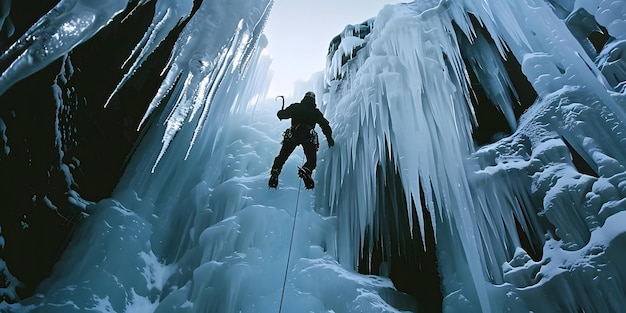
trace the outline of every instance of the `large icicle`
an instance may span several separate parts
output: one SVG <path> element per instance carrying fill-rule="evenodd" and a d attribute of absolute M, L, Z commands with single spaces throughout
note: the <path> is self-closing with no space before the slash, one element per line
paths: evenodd
<path fill-rule="evenodd" d="M 328 185 L 326 192 L 331 196 L 329 206 L 336 209 L 340 226 L 339 260 L 345 264 L 356 266 L 357 256 L 353 247 L 364 241 L 365 231 L 373 222 L 376 189 L 374 185 L 377 165 L 387 163 L 391 158 L 386 155 L 391 153 L 403 181 L 408 209 L 412 208 L 412 199 L 418 197 L 422 186 L 432 217 L 450 221 L 444 228 L 457 228 L 464 244 L 462 250 L 468 260 L 480 260 L 484 257 L 479 252 L 479 243 L 473 239 L 479 237 L 474 228 L 474 211 L 463 165 L 464 159 L 472 151 L 471 128 L 472 114 L 464 68 L 450 18 L 439 18 L 439 14 L 454 8 L 434 2 L 429 7 L 424 3 L 388 8 L 380 13 L 374 23 L 368 46 L 359 53 L 355 62 L 362 65 L 356 70 L 343 70 L 341 87 L 331 88 L 327 112 L 339 127 L 335 132 L 340 140 L 346 143 L 326 156 L 329 160 L 324 181 L 341 181 L 341 184 Z M 484 276 L 480 263 L 472 262 L 469 273 L 484 307 L 489 308 L 487 296 L 480 287 Z M 424 235 L 424 221 L 419 201 L 415 201 L 422 235 Z M 338 61 L 331 59 L 328 65 L 335 68 Z M 434 202 L 439 204 L 440 210 L 435 210 Z"/>
<path fill-rule="evenodd" d="M 239 0 L 235 3 L 227 1 L 205 1 L 187 24 L 178 39 L 171 53 L 170 61 L 164 70 L 166 73 L 164 81 L 149 106 L 141 122 L 140 127 L 160 103 L 169 96 L 167 107 L 170 113 L 168 118 L 163 121 L 167 126 L 164 131 L 161 150 L 156 157 L 155 167 L 164 155 L 174 137 L 185 123 L 192 122 L 196 130 L 190 141 L 190 145 L 188 150 L 192 148 L 198 133 L 205 124 L 211 109 L 211 103 L 216 95 L 216 91 L 223 83 L 227 87 L 233 78 L 232 73 L 243 74 L 253 52 L 257 49 L 260 36 L 272 1 L 255 2 L 250 0 Z M 224 116 L 222 112 L 216 112 L 212 121 L 218 125 Z M 238 19 L 237 16 L 247 16 L 243 19 Z M 208 19 L 212 23 L 205 23 Z"/>
<path fill-rule="evenodd" d="M 624 114 L 618 103 L 620 97 L 612 94 L 612 86 L 620 85 L 619 43 L 597 59 L 607 61 L 605 73 L 612 76 L 609 84 L 577 39 L 544 1 L 467 1 L 421 1 L 384 9 L 374 21 L 372 32 L 358 45 L 345 33 L 327 61 L 325 111 L 335 123 L 338 141 L 344 144 L 326 154 L 327 165 L 321 176 L 326 185 L 321 195 L 328 195 L 326 205 L 337 215 L 339 226 L 339 259 L 346 265 L 355 266 L 359 256 L 354 246 L 371 246 L 379 234 L 365 238 L 367 230 L 375 224 L 375 172 L 378 164 L 393 161 L 401 176 L 408 209 L 422 186 L 436 233 L 440 270 L 443 274 L 444 310 L 501 311 L 515 308 L 542 311 L 544 302 L 533 304 L 531 295 L 537 291 L 513 291 L 506 284 L 514 274 L 501 265 L 511 261 L 512 267 L 528 266 L 512 260 L 518 256 L 520 247 L 529 241 L 536 254 L 546 245 L 545 237 L 554 231 L 562 241 L 562 248 L 590 251 L 589 239 L 599 237 L 588 232 L 598 226 L 594 212 L 599 210 L 603 220 L 622 209 L 601 210 L 595 207 L 596 196 L 587 195 L 591 202 L 581 201 L 587 191 L 605 192 L 603 186 L 612 191 L 622 179 L 622 150 Z M 461 48 L 470 61 L 487 95 L 503 111 L 515 135 L 472 153 L 471 128 L 473 121 L 468 75 L 460 55 Z M 516 58 L 540 98 L 519 122 L 513 113 L 516 91 L 501 60 L 510 55 Z M 625 31 L 616 28 L 624 21 L 623 7 L 611 1 L 581 1 L 566 7 L 573 10 L 584 6 L 604 26 L 610 25 L 609 34 L 621 39 Z M 610 168 L 611 187 L 579 173 L 567 157 L 569 146 L 594 168 Z M 563 305 L 592 310 L 597 303 L 574 297 L 563 299 Z M 593 131 L 604 134 L 606 141 L 601 143 L 588 138 Z M 490 39 L 476 36 L 474 17 Z M 564 212 L 570 202 L 585 208 L 575 213 Z M 617 236 L 600 246 L 606 247 L 624 244 Z M 348 62 L 343 57 L 354 53 L 348 49 L 358 46 L 360 50 Z M 583 124 L 581 120 L 599 121 L 599 125 Z M 508 291 L 520 296 L 506 301 Z M 419 223 L 423 228 L 423 218 L 417 208 Z M 578 102 L 594 108 L 587 112 Z M 457 39 L 455 29 L 467 38 Z M 550 267 L 547 256 L 541 264 Z M 568 86 L 584 86 L 574 91 Z M 607 12 L 620 12 L 608 18 Z M 590 112 L 603 112 L 592 118 Z M 493 287 L 505 283 L 501 290 Z M 576 272 L 575 264 L 567 263 Z"/>
<path fill-rule="evenodd" d="M 79 0 L 63 0 L 37 22 L 20 38 L 0 56 L 0 62 L 14 58 L 16 54 L 21 53 L 0 76 L 0 94 L 2 94 L 15 83 L 42 69 L 53 61 L 59 58 L 81 43 L 89 39 L 112 20 L 118 14 L 126 8 L 128 0 L 105 0 L 101 1 Z"/>
<path fill-rule="evenodd" d="M 157 0 L 155 7 L 155 14 L 149 28 L 123 65 L 123 69 L 130 61 L 132 64 L 123 78 L 118 84 L 107 100 L 105 107 L 111 100 L 147 58 L 158 46 L 166 37 L 173 28 L 181 24 L 191 13 L 193 2 L 192 0 Z"/>

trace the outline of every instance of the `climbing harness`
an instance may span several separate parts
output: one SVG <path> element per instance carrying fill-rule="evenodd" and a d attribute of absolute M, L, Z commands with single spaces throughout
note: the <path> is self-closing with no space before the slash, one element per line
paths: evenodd
<path fill-rule="evenodd" d="M 313 129 L 312 128 L 310 132 L 311 134 L 310 142 L 314 144 L 315 146 L 315 150 L 318 151 L 319 149 L 319 141 L 317 132 Z"/>
<path fill-rule="evenodd" d="M 279 313 L 281 313 L 282 312 L 283 302 L 286 284 L 290 262 L 294 235 L 297 215 L 298 211 L 300 193 L 302 184 L 302 181 L 300 181 L 298 189 L 298 192 L 296 201 L 295 210 L 292 228 L 291 235 L 290 243 L 288 253 L 287 263 L 285 271 L 284 279 L 282 289 L 280 302 Z"/>
<path fill-rule="evenodd" d="M 292 128 L 287 128 L 283 133 L 283 142 L 281 142 L 281 144 L 285 142 L 286 141 L 292 140 L 293 136 Z"/>
<path fill-rule="evenodd" d="M 307 141 L 314 144 L 317 152 L 319 149 L 319 142 L 318 135 L 314 128 L 311 128 L 309 125 L 299 124 L 286 129 L 283 133 L 283 141 L 280 143 L 282 144 L 287 141 L 291 141 L 297 144 Z M 308 128 L 308 139 L 304 140 L 304 138 L 301 138 L 305 135 L 300 131 L 299 133 L 298 130 L 302 128 L 300 127 L 304 127 Z"/>
<path fill-rule="evenodd" d="M 310 126 L 303 124 L 298 124 L 286 129 L 283 133 L 283 141 L 280 143 L 282 144 L 286 141 L 294 141 L 298 143 L 294 137 L 295 136 L 294 132 L 297 132 L 300 127 L 308 127 L 310 136 L 308 140 L 309 142 L 314 144 L 317 152 L 319 149 L 319 142 L 318 135 L 314 128 Z M 275 98 L 277 101 L 280 97 L 282 101 L 281 109 L 284 110 L 285 108 L 285 96 L 280 95 Z M 301 135 L 297 137 L 301 137 Z M 299 142 L 303 142 L 302 140 Z M 302 138 L 297 138 L 300 139 Z"/>

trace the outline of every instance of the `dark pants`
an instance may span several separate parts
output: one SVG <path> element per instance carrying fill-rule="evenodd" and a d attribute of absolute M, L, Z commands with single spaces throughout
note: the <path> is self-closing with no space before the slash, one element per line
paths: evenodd
<path fill-rule="evenodd" d="M 284 138 L 281 149 L 273 164 L 272 169 L 276 169 L 280 173 L 285 162 L 298 145 L 302 145 L 306 160 L 304 167 L 308 168 L 312 172 L 316 166 L 316 155 L 318 147 L 316 140 L 312 140 L 312 135 L 308 133 L 304 133 L 298 134 L 294 133 L 292 138 Z"/>

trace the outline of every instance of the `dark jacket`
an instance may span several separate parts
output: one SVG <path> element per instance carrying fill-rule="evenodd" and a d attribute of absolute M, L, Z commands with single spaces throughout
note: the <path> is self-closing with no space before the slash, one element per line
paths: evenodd
<path fill-rule="evenodd" d="M 304 97 L 300 103 L 293 103 L 283 110 L 279 110 L 277 115 L 280 120 L 291 118 L 291 124 L 293 129 L 302 125 L 306 125 L 309 129 L 314 129 L 316 122 L 320 127 L 324 135 L 328 138 L 332 138 L 332 131 L 328 121 L 317 107 L 314 99 L 310 97 Z"/>

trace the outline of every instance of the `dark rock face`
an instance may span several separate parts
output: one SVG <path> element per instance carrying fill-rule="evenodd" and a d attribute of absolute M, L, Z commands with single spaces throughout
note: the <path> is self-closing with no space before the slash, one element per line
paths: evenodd
<path fill-rule="evenodd" d="M 105 109 L 105 102 L 126 71 L 119 69 L 151 22 L 154 10 L 153 5 L 145 5 L 127 18 L 127 11 L 119 15 L 95 36 L 70 52 L 66 61 L 57 60 L 39 72 L 16 84 L 0 97 L 0 118 L 6 126 L 6 145 L 10 150 L 8 154 L 0 154 L 0 234 L 5 240 L 4 248 L 0 252 L 0 258 L 6 262 L 10 273 L 22 283 L 17 292 L 18 298 L 25 298 L 33 293 L 38 283 L 48 276 L 54 264 L 71 236 L 73 227 L 82 214 L 69 200 L 74 192 L 87 201 L 95 202 L 110 195 L 123 171 L 126 162 L 141 134 L 135 129 L 161 82 L 159 74 L 169 55 L 169 51 L 180 29 L 174 31 Z M 10 17 L 16 31 L 9 37 L 0 37 L 0 47 L 4 50 L 42 16 L 57 4 L 56 0 L 12 1 Z M 52 90 L 56 81 L 61 90 L 64 103 L 58 108 Z M 0 71 L 4 71 L 12 60 L 0 64 Z M 57 79 L 58 73 L 65 73 L 67 80 Z M 12 302 L 17 299 L 0 299 Z"/>

